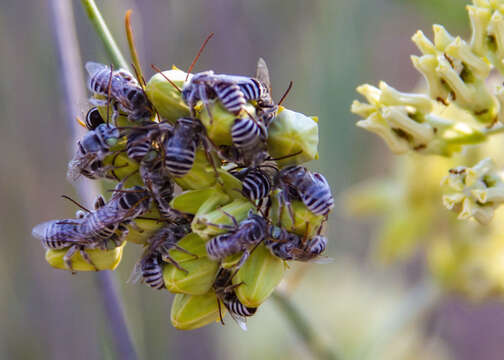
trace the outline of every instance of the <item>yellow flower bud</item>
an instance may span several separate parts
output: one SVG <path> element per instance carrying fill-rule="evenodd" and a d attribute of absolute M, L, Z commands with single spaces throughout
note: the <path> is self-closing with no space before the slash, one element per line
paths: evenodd
<path fill-rule="evenodd" d="M 188 173 L 181 177 L 174 177 L 175 183 L 179 185 L 183 190 L 187 190 L 202 189 L 210 187 L 216 184 L 217 180 L 216 174 L 214 169 L 211 164 L 208 160 L 204 150 L 200 149 L 201 150 L 196 151 L 194 163 L 191 169 Z M 216 162 L 216 166 L 218 165 Z"/>
<path fill-rule="evenodd" d="M 233 284 L 242 284 L 235 289 L 236 294 L 241 302 L 248 307 L 257 307 L 263 303 L 271 294 L 282 279 L 286 268 L 284 261 L 272 255 L 268 249 L 262 244 L 257 247 L 237 273 L 232 280 Z"/>
<path fill-rule="evenodd" d="M 180 265 L 187 273 L 172 264 L 165 264 L 163 271 L 163 277 L 167 290 L 168 290 L 174 293 L 182 293 L 192 295 L 202 295 L 207 293 L 212 288 L 219 265 L 218 263 L 209 259 L 209 258 L 205 256 L 199 258 L 186 261 Z"/>
<path fill-rule="evenodd" d="M 83 250 L 89 255 L 89 257 L 98 270 L 114 270 L 118 265 L 121 260 L 125 242 L 122 245 L 110 250 L 92 249 Z M 66 265 L 63 259 L 69 248 L 65 249 L 60 249 L 56 250 L 50 249 L 46 250 L 45 257 L 46 260 L 52 267 L 64 270 L 70 270 Z M 72 267 L 74 271 L 95 271 L 95 268 L 81 257 L 83 256 L 77 250 L 71 258 Z"/>
<path fill-rule="evenodd" d="M 211 323 L 216 322 L 220 320 L 219 313 L 219 309 L 216 295 L 214 292 L 210 292 L 204 295 L 198 295 L 176 294 L 173 301 L 171 309 L 171 322 L 174 327 L 180 330 L 190 330 L 199 328 Z M 221 306 L 222 316 L 225 314 L 225 307 Z"/>

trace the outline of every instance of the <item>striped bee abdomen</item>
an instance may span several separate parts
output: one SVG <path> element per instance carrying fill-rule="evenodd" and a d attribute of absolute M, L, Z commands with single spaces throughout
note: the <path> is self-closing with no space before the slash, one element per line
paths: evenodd
<path fill-rule="evenodd" d="M 230 293 L 225 295 L 223 300 L 222 300 L 227 309 L 232 313 L 243 317 L 247 317 L 251 316 L 255 314 L 257 310 L 257 308 L 248 307 L 241 303 L 237 297 L 234 293 Z"/>
<path fill-rule="evenodd" d="M 225 82 L 221 82 L 216 85 L 214 89 L 217 96 L 221 102 L 224 108 L 225 108 L 230 112 L 234 114 L 239 114 L 246 102 L 244 95 L 239 86 L 233 83 Z"/>
<path fill-rule="evenodd" d="M 238 85 L 244 96 L 246 100 L 257 100 L 263 97 L 265 92 L 265 89 L 260 83 L 257 79 L 251 78 L 249 78 L 245 81 L 240 81 Z"/>
<path fill-rule="evenodd" d="M 322 175 L 318 173 L 314 173 L 312 178 L 314 179 L 313 183 L 304 190 L 306 191 L 301 191 L 300 194 L 302 200 L 305 204 L 314 214 L 321 215 L 327 215 L 331 211 L 334 206 L 334 200 L 329 185 L 326 180 Z"/>
<path fill-rule="evenodd" d="M 234 237 L 233 238 L 229 232 L 224 234 L 218 235 L 216 236 L 206 243 L 206 249 L 209 257 L 214 260 L 218 260 L 237 253 L 243 250 L 242 244 L 239 240 Z"/>
<path fill-rule="evenodd" d="M 232 140 L 235 146 L 242 149 L 250 149 L 255 145 L 256 145 L 261 135 L 261 130 L 259 126 L 255 121 L 248 117 L 246 118 L 240 118 L 236 119 L 231 129 Z"/>
<path fill-rule="evenodd" d="M 306 251 L 310 256 L 311 257 L 315 257 L 319 255 L 325 251 L 327 244 L 327 238 L 321 235 L 317 235 L 312 238 L 308 240 L 305 247 Z"/>
<path fill-rule="evenodd" d="M 259 200 L 264 198 L 270 194 L 271 190 L 271 181 L 268 175 L 262 171 L 258 170 L 252 170 L 243 178 L 242 182 L 243 188 L 243 192 L 247 197 L 253 201 Z"/>
<path fill-rule="evenodd" d="M 177 177 L 182 176 L 188 173 L 191 169 L 194 163 L 196 148 L 196 144 L 194 141 L 190 147 L 190 148 L 173 147 L 168 145 L 165 149 L 165 166 L 168 172 L 172 175 Z"/>
<path fill-rule="evenodd" d="M 165 287 L 163 276 L 163 269 L 156 256 L 151 258 L 146 260 L 142 265 L 141 269 L 143 281 L 149 286 L 156 289 L 161 289 Z"/>
<path fill-rule="evenodd" d="M 55 220 L 42 223 L 34 227 L 31 234 L 36 238 L 40 240 L 43 246 L 50 249 L 61 249 L 72 245 L 72 243 L 81 239 L 81 234 L 79 231 L 79 224 L 73 222 L 75 221 L 70 219 L 68 220 Z"/>
<path fill-rule="evenodd" d="M 127 153 L 128 157 L 133 159 L 139 162 L 151 151 L 152 147 L 152 143 L 149 137 L 144 133 L 140 133 L 136 134 L 134 133 L 129 135 L 127 141 Z"/>

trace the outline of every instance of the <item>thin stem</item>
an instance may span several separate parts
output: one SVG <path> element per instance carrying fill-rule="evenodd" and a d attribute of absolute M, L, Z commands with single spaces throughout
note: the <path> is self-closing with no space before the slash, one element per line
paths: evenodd
<path fill-rule="evenodd" d="M 315 358 L 323 360 L 336 360 L 340 358 L 330 349 L 325 345 L 316 333 L 314 329 L 289 298 L 284 294 L 278 291 L 273 293 L 272 297 L 289 322 L 292 327 L 306 346 L 312 353 Z"/>
<path fill-rule="evenodd" d="M 496 126 L 492 128 L 488 129 L 485 132 L 484 130 L 484 134 L 488 135 L 492 135 L 504 133 L 504 125 L 500 125 L 502 126 Z"/>
<path fill-rule="evenodd" d="M 76 32 L 71 0 L 51 0 L 54 29 L 54 35 L 57 42 L 58 54 L 61 65 L 64 88 L 65 100 L 68 111 L 73 144 L 82 136 L 83 128 L 74 120 L 80 111 L 77 105 L 85 102 L 84 77 Z M 122 359 L 136 359 L 136 353 L 124 319 L 122 304 L 117 293 L 111 273 L 107 271 L 100 271 L 96 276 L 99 292 L 105 307 L 105 314 L 114 339 L 116 344 L 116 354 Z M 87 181 L 78 183 L 76 187 L 79 197 L 91 205 L 98 192 L 97 187 L 94 183 Z"/>
<path fill-rule="evenodd" d="M 139 83 L 145 92 L 145 81 L 139 59 L 137 50 L 135 44 L 131 23 L 131 17 L 132 11 L 131 9 L 126 12 L 125 19 L 125 28 L 129 46 L 131 56 L 135 72 L 137 75 L 137 79 Z"/>
<path fill-rule="evenodd" d="M 87 13 L 88 17 L 100 38 L 106 49 L 108 54 L 116 68 L 128 69 L 129 67 L 128 63 L 125 59 L 106 24 L 99 10 L 96 5 L 94 0 L 81 0 L 82 5 Z"/>

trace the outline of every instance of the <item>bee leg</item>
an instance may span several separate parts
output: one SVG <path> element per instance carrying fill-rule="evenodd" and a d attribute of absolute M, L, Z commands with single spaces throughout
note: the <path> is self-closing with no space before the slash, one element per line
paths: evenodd
<path fill-rule="evenodd" d="M 68 250 L 64 256 L 63 259 L 64 263 L 65 263 L 69 270 L 71 270 L 72 274 L 76 274 L 77 273 L 73 270 L 72 261 L 71 259 L 75 253 L 78 249 L 78 245 L 72 245 Z"/>
<path fill-rule="evenodd" d="M 220 321 L 222 325 L 226 325 L 225 324 L 223 320 L 222 312 L 221 303 L 220 299 L 217 296 L 217 302 L 218 306 L 219 314 Z"/>
<path fill-rule="evenodd" d="M 199 96 L 202 102 L 203 103 L 208 114 L 210 119 L 210 125 L 213 125 L 213 116 L 210 110 L 209 104 L 209 100 L 206 94 L 206 85 L 203 85 L 199 87 Z"/>
<path fill-rule="evenodd" d="M 139 233 L 143 233 L 145 230 L 140 227 L 134 222 L 133 221 L 129 223 L 130 227 L 139 232 Z"/>
<path fill-rule="evenodd" d="M 216 166 L 215 161 L 211 154 L 211 147 L 209 143 L 205 140 L 209 140 L 207 137 L 203 138 L 202 143 L 205 153 L 207 160 L 211 165 L 214 171 L 216 179 L 221 184 L 225 183 L 222 180 Z"/>
<path fill-rule="evenodd" d="M 178 270 L 182 271 L 187 275 L 189 272 L 187 270 L 180 266 L 178 262 L 173 259 L 169 256 L 163 256 L 163 261 L 167 262 L 175 266 Z"/>
<path fill-rule="evenodd" d="M 174 244 L 174 248 L 184 253 L 192 256 L 196 259 L 200 258 L 199 257 L 199 256 L 183 248 L 176 244 Z"/>
<path fill-rule="evenodd" d="M 236 228 L 236 227 L 231 225 L 219 224 L 208 222 L 204 221 L 206 222 L 201 221 L 206 225 L 208 226 L 212 226 L 220 229 L 229 230 L 235 230 Z"/>
<path fill-rule="evenodd" d="M 287 191 L 282 191 L 283 193 L 283 200 L 284 206 L 288 206 L 287 207 L 292 221 L 293 227 L 295 223 L 295 219 L 293 210 L 292 205 L 290 201 L 289 196 Z"/>
<path fill-rule="evenodd" d="M 249 257 L 250 256 L 250 252 L 247 250 L 245 250 L 242 255 L 240 259 L 236 265 L 234 266 L 236 269 L 240 269 Z"/>
<path fill-rule="evenodd" d="M 99 99 L 92 97 L 89 100 L 90 103 L 95 106 L 102 107 L 107 106 L 107 100 Z"/>
<path fill-rule="evenodd" d="M 95 200 L 94 205 L 94 209 L 96 210 L 104 206 L 105 206 L 106 203 L 105 200 L 102 195 L 98 195 L 96 199 Z"/>
<path fill-rule="evenodd" d="M 84 248 L 82 246 L 79 250 L 80 253 L 83 259 L 94 268 L 95 271 L 99 271 L 99 270 L 93 262 L 89 256 L 89 254 L 85 252 Z"/>

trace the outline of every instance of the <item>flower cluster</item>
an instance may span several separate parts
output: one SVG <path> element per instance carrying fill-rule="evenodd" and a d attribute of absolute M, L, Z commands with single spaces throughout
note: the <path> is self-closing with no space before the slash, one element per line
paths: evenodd
<path fill-rule="evenodd" d="M 46 259 L 54 267 L 71 271 L 112 270 L 119 264 L 125 242 L 142 244 L 144 251 L 133 272 L 133 277 L 156 289 L 165 289 L 176 294 L 171 309 L 171 324 L 180 329 L 193 329 L 221 320 L 226 311 L 241 324 L 267 299 L 281 280 L 289 260 L 310 261 L 319 258 L 326 248 L 327 240 L 323 234 L 325 222 L 334 204 L 329 185 L 323 175 L 299 165 L 318 157 L 318 120 L 284 108 L 271 99 L 268 72 L 264 61 L 259 59 L 257 77 L 215 74 L 211 71 L 188 74 L 176 68 L 157 73 L 146 83 L 139 81 L 124 69 L 115 70 L 102 64 L 90 63 L 86 65 L 92 107 L 83 123 L 89 131 L 77 143 L 76 152 L 69 165 L 68 177 L 73 180 L 81 175 L 93 179 L 108 179 L 116 182 L 110 200 L 98 196 L 93 210 L 78 211 L 76 218 L 49 221 L 36 226 L 32 231 L 46 249 Z"/>
<path fill-rule="evenodd" d="M 432 42 L 419 30 L 412 38 L 422 55 L 411 57 L 413 65 L 423 75 L 428 88 L 426 93 L 402 93 L 381 81 L 378 88 L 365 84 L 356 89 L 368 102 L 353 101 L 351 111 L 363 118 L 356 125 L 379 135 L 394 154 L 409 154 L 398 162 L 398 176 L 394 179 L 374 181 L 349 189 L 346 206 L 352 214 L 373 213 L 389 213 L 379 234 L 379 252 L 383 259 L 392 260 L 408 256 L 420 245 L 425 248 L 432 273 L 447 287 L 479 298 L 504 292 L 504 280 L 499 253 L 502 249 L 502 236 L 490 220 L 502 217 L 503 179 L 497 170 L 504 165 L 500 160 L 501 145 L 493 141 L 504 129 L 504 88 L 496 83 L 492 70 L 496 69 L 501 75 L 504 70 L 504 0 L 475 0 L 467 8 L 471 23 L 472 35 L 469 41 L 450 35 L 442 25 L 433 25 L 434 37 Z M 461 220 L 473 219 L 477 222 L 459 222 L 446 208 L 456 213 Z"/>

